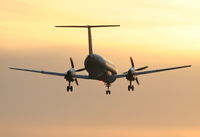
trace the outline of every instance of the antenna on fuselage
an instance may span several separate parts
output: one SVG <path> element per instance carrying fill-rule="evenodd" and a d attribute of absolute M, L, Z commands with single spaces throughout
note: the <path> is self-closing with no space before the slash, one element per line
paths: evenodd
<path fill-rule="evenodd" d="M 89 50 L 89 54 L 93 54 L 92 38 L 91 29 L 91 28 L 98 27 L 118 27 L 121 25 L 84 25 L 86 26 L 82 25 L 84 26 L 80 25 L 82 26 L 54 26 L 57 27 L 66 27 L 81 28 L 87 28 L 88 30 L 88 40 Z"/>

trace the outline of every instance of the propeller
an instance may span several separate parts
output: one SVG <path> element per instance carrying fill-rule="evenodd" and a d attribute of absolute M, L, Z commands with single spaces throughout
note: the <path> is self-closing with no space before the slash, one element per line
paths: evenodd
<path fill-rule="evenodd" d="M 73 60 L 70 56 L 70 59 L 71 67 L 74 68 L 74 65 Z"/>
<path fill-rule="evenodd" d="M 135 64 L 134 66 L 134 63 L 132 57 L 130 57 L 131 64 L 134 69 Z"/>
<path fill-rule="evenodd" d="M 80 68 L 82 69 L 77 69 L 76 72 L 84 71 L 86 69 L 84 68 Z"/>
<path fill-rule="evenodd" d="M 78 87 L 79 84 L 77 78 L 75 78 L 75 82 Z"/>
<path fill-rule="evenodd" d="M 143 67 L 135 69 L 135 71 L 140 71 L 145 69 L 149 67 L 148 66 L 144 66 L 146 67 Z"/>
<path fill-rule="evenodd" d="M 138 85 L 139 85 L 139 81 L 137 76 L 135 79 Z"/>
<path fill-rule="evenodd" d="M 84 71 L 85 69 L 86 68 L 76 69 L 78 70 L 75 69 L 73 60 L 70 56 L 70 59 L 71 69 L 68 70 L 65 76 L 65 79 L 68 81 L 75 81 L 75 82 L 78 87 L 79 84 L 77 78 L 73 78 L 73 75 L 77 72 Z"/>
<path fill-rule="evenodd" d="M 131 67 L 128 71 L 129 72 L 124 72 L 127 73 L 127 78 L 126 76 L 127 80 L 133 81 L 131 80 L 136 80 L 137 84 L 139 85 L 140 84 L 138 78 L 139 77 L 134 77 L 134 72 L 136 71 L 140 71 L 145 69 L 149 67 L 147 66 L 146 66 L 135 69 L 135 65 L 133 60 L 132 57 L 130 57 Z"/>

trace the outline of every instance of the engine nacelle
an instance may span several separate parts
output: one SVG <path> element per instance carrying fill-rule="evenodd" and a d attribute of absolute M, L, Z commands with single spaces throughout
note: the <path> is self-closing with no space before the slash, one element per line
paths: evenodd
<path fill-rule="evenodd" d="M 134 74 L 135 70 L 136 69 L 132 67 L 128 70 L 126 78 L 128 80 L 133 80 L 131 81 L 135 80 Z"/>
<path fill-rule="evenodd" d="M 74 68 L 69 69 L 66 73 L 66 74 L 64 78 L 68 81 L 72 81 L 73 83 L 74 79 L 73 76 L 75 73 L 76 72 Z"/>

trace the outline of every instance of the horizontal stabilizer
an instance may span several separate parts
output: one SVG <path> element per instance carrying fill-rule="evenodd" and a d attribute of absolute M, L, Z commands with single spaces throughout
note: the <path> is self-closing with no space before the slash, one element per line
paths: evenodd
<path fill-rule="evenodd" d="M 79 25 L 81 26 L 77 25 L 74 25 L 70 26 L 54 26 L 57 27 L 67 27 L 80 28 L 87 28 L 100 27 L 120 27 L 120 25 Z"/>
<path fill-rule="evenodd" d="M 54 27 L 66 28 L 64 27 L 68 28 L 72 27 L 70 28 L 87 28 L 88 30 L 88 42 L 89 50 L 89 54 L 93 54 L 92 38 L 91 29 L 91 28 L 106 27 L 118 27 L 121 25 L 66 25 L 68 26 L 65 25 L 61 26 L 56 26 Z"/>

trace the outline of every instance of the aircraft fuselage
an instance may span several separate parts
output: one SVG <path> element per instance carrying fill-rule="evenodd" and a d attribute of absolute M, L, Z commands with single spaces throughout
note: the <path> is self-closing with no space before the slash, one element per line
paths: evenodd
<path fill-rule="evenodd" d="M 116 74 L 117 74 L 117 70 L 115 66 L 112 63 L 101 56 L 97 54 L 89 54 L 86 58 L 84 63 L 85 67 L 85 68 L 89 74 L 89 76 L 92 80 L 93 79 L 101 80 L 107 83 L 111 83 L 115 81 L 117 79 L 113 77 L 109 77 Z"/>

